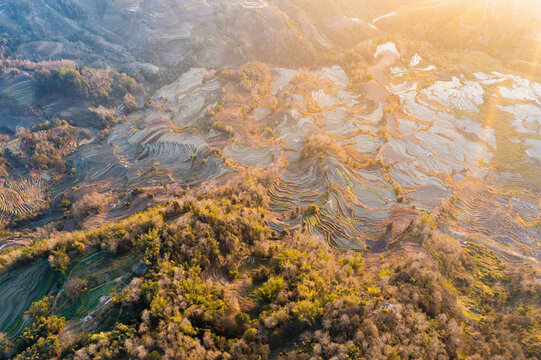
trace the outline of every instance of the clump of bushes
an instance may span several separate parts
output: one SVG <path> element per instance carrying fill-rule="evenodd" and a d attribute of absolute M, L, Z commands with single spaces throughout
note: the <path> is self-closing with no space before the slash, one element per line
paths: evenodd
<path fill-rule="evenodd" d="M 63 152 L 71 145 L 75 146 L 75 142 L 77 137 L 77 128 L 68 125 L 65 121 L 56 119 L 43 124 L 34 132 L 27 132 L 22 134 L 22 140 L 26 154 L 19 154 L 22 156 L 28 156 L 28 163 L 31 168 L 45 170 L 54 170 L 60 173 L 66 172 L 66 165 L 63 156 Z"/>
<path fill-rule="evenodd" d="M 256 61 L 250 62 L 243 65 L 236 70 L 231 70 L 227 69 L 222 71 L 222 77 L 230 81 L 234 81 L 242 90 L 249 92 L 267 93 L 269 90 L 269 86 L 272 76 L 267 64 Z"/>
<path fill-rule="evenodd" d="M 305 211 L 305 215 L 310 216 L 316 215 L 319 211 L 318 205 L 312 204 L 308 206 Z"/>
<path fill-rule="evenodd" d="M 322 109 L 316 101 L 312 100 L 308 100 L 306 104 L 306 108 L 305 109 L 306 113 L 313 114 L 318 113 L 322 111 Z"/>
<path fill-rule="evenodd" d="M 327 156 L 332 150 L 337 148 L 334 140 L 329 136 L 325 134 L 314 134 L 306 138 L 301 151 L 301 159 L 316 158 L 322 158 Z"/>
<path fill-rule="evenodd" d="M 61 352 L 60 342 L 58 336 L 65 325 L 65 319 L 52 314 L 54 297 L 51 296 L 34 303 L 25 315 L 30 319 L 31 324 L 15 342 L 15 347 L 17 354 L 14 359 L 22 360 L 24 359 L 53 358 L 58 357 Z"/>
<path fill-rule="evenodd" d="M 95 192 L 85 195 L 79 200 L 74 203 L 71 208 L 71 214 L 75 217 L 79 219 L 83 219 L 91 215 L 99 214 L 104 208 L 109 201 L 107 196 L 104 194 L 100 194 Z"/>
<path fill-rule="evenodd" d="M 73 301 L 77 300 L 80 296 L 86 292 L 87 288 L 88 282 L 79 278 L 73 278 L 69 280 L 68 280 L 64 287 L 66 295 L 71 301 Z"/>
<path fill-rule="evenodd" d="M 212 123 L 212 128 L 216 130 L 224 133 L 230 137 L 230 138 L 234 136 L 235 133 L 232 127 L 228 125 L 226 125 L 222 122 L 220 121 L 216 121 Z"/>
<path fill-rule="evenodd" d="M 126 95 L 133 93 L 136 89 L 136 84 L 135 80 L 127 75 L 110 70 L 84 68 L 78 67 L 58 67 L 60 68 L 42 69 L 37 71 L 32 75 L 37 88 L 38 94 L 42 96 L 49 93 L 58 93 L 71 96 L 75 95 L 87 99 L 95 105 L 105 105 L 110 104 L 116 100 L 123 100 Z M 127 104 L 131 103 L 129 96 Z"/>

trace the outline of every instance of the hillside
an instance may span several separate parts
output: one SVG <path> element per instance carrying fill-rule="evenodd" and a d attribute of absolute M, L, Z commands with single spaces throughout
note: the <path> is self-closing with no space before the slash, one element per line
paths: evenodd
<path fill-rule="evenodd" d="M 67 234 L 36 243 L 23 251 L 12 253 L 8 260 L 17 265 L 48 256 L 53 267 L 62 273 L 63 290 L 34 304 L 28 312 L 29 327 L 14 344 L 19 358 L 47 357 L 88 358 L 267 358 L 307 358 L 314 356 L 325 358 L 378 358 L 420 356 L 424 358 L 489 357 L 513 358 L 536 357 L 539 351 L 537 334 L 541 320 L 532 305 L 539 302 L 539 284 L 535 282 L 535 274 L 507 264 L 494 252 L 474 243 L 465 244 L 438 233 L 437 228 L 447 217 L 443 214 L 423 215 L 392 240 L 384 257 L 364 256 L 357 252 L 336 253 L 301 231 L 277 233 L 270 228 L 264 184 L 253 178 L 247 178 L 226 186 L 219 186 L 209 191 L 181 191 L 167 204 L 91 232 Z M 26 286 L 36 292 L 47 293 L 50 285 L 42 282 Z M 3 274 L 3 279 L 16 271 L 20 273 L 29 265 Z M 479 343 L 492 344 L 480 348 Z"/>
<path fill-rule="evenodd" d="M 272 1 L 124 0 L 87 2 L 76 0 L 7 1 L 0 5 L 1 64 L 0 95 L 0 302 L 7 305 L 0 309 L 0 359 L 536 359 L 541 357 L 541 71 L 535 36 L 540 28 L 537 1 L 438 1 L 276 0 Z"/>

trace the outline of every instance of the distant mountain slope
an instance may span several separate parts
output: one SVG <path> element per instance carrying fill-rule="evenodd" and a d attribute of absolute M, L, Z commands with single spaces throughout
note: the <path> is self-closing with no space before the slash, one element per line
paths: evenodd
<path fill-rule="evenodd" d="M 470 49 L 483 50 L 496 57 L 506 60 L 520 60 L 539 63 L 541 59 L 541 2 L 534 0 L 487 0 L 467 1 L 461 0 L 439 1 L 406 1 L 401 2 L 395 16 L 383 19 L 378 22 L 379 26 L 386 30 L 405 33 L 416 39 L 431 41 L 435 46 L 457 49 Z"/>
<path fill-rule="evenodd" d="M 219 0 L 208 2 L 200 0 L 171 2 L 160 0 L 126 1 L 36 0 L 10 0 L 0 5 L 0 34 L 6 38 L 9 55 L 36 60 L 67 58 L 98 66 L 109 64 L 119 65 L 133 62 L 174 63 L 193 58 L 212 63 L 253 59 L 258 59 L 273 63 L 288 62 L 307 63 L 316 57 L 316 51 L 334 49 L 352 45 L 371 32 L 365 20 L 368 2 L 344 0 L 336 2 L 321 1 L 313 2 L 286 0 L 262 2 L 262 6 L 245 5 L 243 1 Z"/>

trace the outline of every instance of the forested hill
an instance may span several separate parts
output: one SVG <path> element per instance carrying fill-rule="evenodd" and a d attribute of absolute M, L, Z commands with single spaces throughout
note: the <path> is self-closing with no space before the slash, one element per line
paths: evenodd
<path fill-rule="evenodd" d="M 169 203 L 93 231 L 64 234 L 38 242 L 25 249 L 3 257 L 3 264 L 12 272 L 27 271 L 33 262 L 47 257 L 56 271 L 55 281 L 63 283 L 63 291 L 34 303 L 25 314 L 27 328 L 12 345 L 6 335 L 1 342 L 6 355 L 21 359 L 49 358 L 102 359 L 117 358 L 148 359 L 209 358 L 260 359 L 269 357 L 283 359 L 338 358 L 342 359 L 435 358 L 502 358 L 537 358 L 540 352 L 539 331 L 541 323 L 538 311 L 540 288 L 531 271 L 506 264 L 493 252 L 475 243 L 464 244 L 441 235 L 436 230 L 445 220 L 446 214 L 424 215 L 395 235 L 385 256 L 363 255 L 357 252 L 336 252 L 314 240 L 305 231 L 277 232 L 269 228 L 265 184 L 256 179 L 248 179 L 209 191 L 180 192 Z M 2 293 L 7 300 L 11 293 L 6 289 Z"/>

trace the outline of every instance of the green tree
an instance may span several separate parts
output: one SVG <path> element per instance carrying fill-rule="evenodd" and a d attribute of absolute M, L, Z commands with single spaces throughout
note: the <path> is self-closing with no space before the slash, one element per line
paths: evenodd
<path fill-rule="evenodd" d="M 66 250 L 57 250 L 52 253 L 49 258 L 49 261 L 52 267 L 57 271 L 62 272 L 60 273 L 65 273 L 69 267 L 70 263 L 70 260 L 68 256 L 65 251 Z"/>
<path fill-rule="evenodd" d="M 266 303 L 273 301 L 284 287 L 284 279 L 279 276 L 271 276 L 256 292 L 256 296 L 259 301 Z"/>

